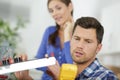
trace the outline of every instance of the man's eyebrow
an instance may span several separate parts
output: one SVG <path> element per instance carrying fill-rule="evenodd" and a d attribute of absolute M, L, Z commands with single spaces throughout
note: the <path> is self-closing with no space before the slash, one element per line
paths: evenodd
<path fill-rule="evenodd" d="M 93 41 L 92 39 L 84 39 L 86 40 Z"/>

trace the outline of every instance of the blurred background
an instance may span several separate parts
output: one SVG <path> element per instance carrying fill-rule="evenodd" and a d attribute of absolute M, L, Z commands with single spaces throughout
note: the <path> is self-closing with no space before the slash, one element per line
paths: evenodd
<path fill-rule="evenodd" d="M 19 33 L 21 37 L 21 41 L 18 43 L 17 44 L 19 45 L 17 49 L 17 52 L 20 53 L 27 53 L 29 59 L 33 59 L 37 52 L 39 45 L 40 45 L 43 34 L 46 28 L 50 26 L 55 24 L 53 20 L 49 14 L 47 8 L 47 0 L 0 0 L 0 18 L 2 18 L 4 20 L 9 22 L 11 26 L 15 25 L 15 24 L 17 20 L 17 16 L 20 16 L 26 22 L 26 28 L 19 30 Z M 100 58 L 101 63 L 110 68 L 116 71 L 116 73 L 119 73 L 118 75 L 120 75 L 120 63 L 119 64 L 120 58 L 120 36 L 119 38 L 120 31 L 119 33 L 120 27 L 120 0 L 72 0 L 74 8 L 74 20 L 82 16 L 91 16 L 95 17 L 101 22 L 104 27 L 105 31 L 103 42 L 103 47 L 101 51 L 98 55 L 99 60 Z M 42 72 L 34 70 L 30 70 L 30 72 L 31 76 L 35 79 L 40 79 Z"/>

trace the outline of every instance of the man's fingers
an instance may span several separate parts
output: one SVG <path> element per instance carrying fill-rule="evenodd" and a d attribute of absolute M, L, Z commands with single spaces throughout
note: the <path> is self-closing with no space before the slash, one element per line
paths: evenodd
<path fill-rule="evenodd" d="M 19 72 L 16 72 L 14 73 L 18 80 L 21 80 L 23 76 L 22 76 L 21 72 L 17 71 Z"/>
<path fill-rule="evenodd" d="M 27 59 L 27 55 L 25 54 L 19 54 L 15 57 L 19 57 L 23 60 L 21 61 L 26 61 Z"/>

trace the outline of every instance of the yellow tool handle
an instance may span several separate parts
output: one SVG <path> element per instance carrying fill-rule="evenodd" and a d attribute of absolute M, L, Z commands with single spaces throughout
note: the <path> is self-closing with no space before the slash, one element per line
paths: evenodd
<path fill-rule="evenodd" d="M 62 64 L 60 72 L 59 80 L 75 80 L 75 78 L 77 74 L 77 66 L 74 64 Z"/>

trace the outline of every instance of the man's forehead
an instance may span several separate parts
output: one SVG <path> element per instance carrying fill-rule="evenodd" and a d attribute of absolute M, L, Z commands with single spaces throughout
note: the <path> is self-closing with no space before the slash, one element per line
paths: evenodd
<path fill-rule="evenodd" d="M 84 37 L 89 39 L 96 38 L 96 30 L 92 28 L 88 29 L 83 28 L 79 26 L 77 26 L 74 32 L 73 36 Z"/>

